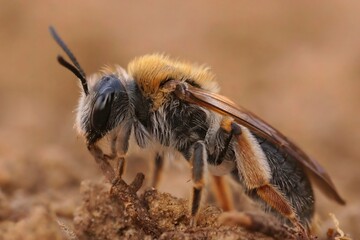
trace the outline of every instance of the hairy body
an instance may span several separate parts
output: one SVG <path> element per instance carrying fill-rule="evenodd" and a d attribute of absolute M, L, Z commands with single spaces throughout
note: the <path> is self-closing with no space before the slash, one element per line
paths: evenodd
<path fill-rule="evenodd" d="M 116 174 L 109 166 L 108 160 L 115 159 L 119 160 L 118 175 L 122 175 L 131 132 L 133 131 L 137 144 L 143 148 L 154 145 L 171 149 L 174 154 L 181 153 L 188 162 L 193 165 L 192 171 L 194 186 L 193 190 L 191 214 L 196 217 L 199 209 L 207 170 L 215 176 L 231 175 L 251 198 L 260 202 L 264 209 L 271 212 L 285 222 L 290 222 L 294 224 L 309 227 L 314 211 L 314 196 L 310 182 L 301 164 L 281 150 L 277 146 L 252 132 L 245 127 L 233 123 L 231 118 L 219 114 L 201 106 L 182 100 L 173 90 L 166 87 L 167 83 L 174 80 L 211 92 L 218 92 L 217 84 L 208 68 L 170 60 L 162 55 L 149 55 L 135 60 L 129 64 L 128 73 L 119 66 L 114 69 L 106 68 L 102 73 L 89 78 L 88 82 L 89 94 L 82 94 L 79 104 L 77 116 L 77 127 L 80 134 L 84 135 L 87 140 L 88 148 L 110 180 L 114 178 Z M 106 154 L 103 148 L 97 143 L 106 136 L 110 141 L 110 153 Z M 158 150 L 156 161 L 159 174 L 163 159 L 162 150 Z M 225 200 L 230 197 L 222 196 Z M 218 188 L 225 187 L 219 184 Z"/>

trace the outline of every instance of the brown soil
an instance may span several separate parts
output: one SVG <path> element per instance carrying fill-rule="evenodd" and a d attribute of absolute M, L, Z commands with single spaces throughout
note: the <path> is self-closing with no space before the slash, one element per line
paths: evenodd
<path fill-rule="evenodd" d="M 190 227 L 190 220 L 187 200 L 176 198 L 166 193 L 160 193 L 154 189 L 147 190 L 138 196 L 137 193 L 143 182 L 144 178 L 144 174 L 138 174 L 133 182 L 128 186 L 123 180 L 119 180 L 111 189 L 110 185 L 102 182 L 84 181 L 81 186 L 82 202 L 81 206 L 76 209 L 74 219 L 74 234 L 80 239 L 193 239 L 258 239 L 263 240 L 274 239 L 302 239 L 302 235 L 277 223 L 277 221 L 270 217 L 263 214 L 257 220 L 254 214 L 246 213 L 249 217 L 252 227 L 251 231 L 237 225 L 228 216 L 221 216 L 229 219 L 221 224 L 219 220 L 222 212 L 219 208 L 209 205 L 204 206 L 199 214 L 196 227 Z"/>

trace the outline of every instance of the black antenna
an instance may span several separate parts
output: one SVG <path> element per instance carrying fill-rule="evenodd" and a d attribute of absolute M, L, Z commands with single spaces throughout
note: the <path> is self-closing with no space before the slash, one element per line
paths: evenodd
<path fill-rule="evenodd" d="M 78 62 L 73 54 L 60 37 L 52 26 L 50 26 L 49 29 L 51 34 L 54 39 L 58 44 L 64 51 L 70 59 L 71 61 L 74 65 L 73 65 L 65 60 L 61 55 L 58 55 L 57 59 L 60 64 L 69 70 L 77 76 L 80 80 L 84 90 L 85 94 L 88 95 L 89 93 L 86 79 L 86 75 L 85 73 Z"/>

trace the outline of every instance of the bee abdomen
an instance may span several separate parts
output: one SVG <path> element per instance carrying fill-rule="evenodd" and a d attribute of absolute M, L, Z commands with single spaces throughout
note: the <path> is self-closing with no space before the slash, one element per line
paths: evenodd
<path fill-rule="evenodd" d="M 271 183 L 280 189 L 285 195 L 290 202 L 297 214 L 301 221 L 304 225 L 308 225 L 312 218 L 314 213 L 314 196 L 311 184 L 309 179 L 300 163 L 294 159 L 290 156 L 277 149 L 274 145 L 266 141 L 264 141 L 261 146 L 267 157 L 272 172 L 272 176 Z"/>

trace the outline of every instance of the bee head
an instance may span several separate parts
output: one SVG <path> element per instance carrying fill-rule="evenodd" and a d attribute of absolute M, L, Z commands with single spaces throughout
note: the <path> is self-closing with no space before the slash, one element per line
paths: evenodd
<path fill-rule="evenodd" d="M 82 95 L 78 104 L 76 125 L 79 133 L 86 137 L 88 144 L 94 143 L 121 124 L 126 120 L 129 120 L 130 114 L 130 104 L 128 92 L 129 90 L 129 85 L 128 76 L 122 68 L 118 67 L 117 70 L 111 73 L 101 74 L 95 74 L 89 78 L 89 95 L 83 94 Z"/>
<path fill-rule="evenodd" d="M 96 74 L 88 78 L 72 53 L 56 32 L 54 28 L 50 27 L 50 32 L 55 40 L 65 52 L 70 59 L 73 65 L 65 60 L 61 55 L 57 57 L 59 63 L 72 72 L 79 78 L 83 91 L 81 95 L 77 111 L 76 125 L 78 132 L 86 138 L 88 144 L 93 144 L 99 140 L 129 117 L 130 108 L 128 90 L 129 82 L 129 78 L 126 72 L 121 67 L 117 67 L 114 71 L 105 70 L 102 74 Z"/>

